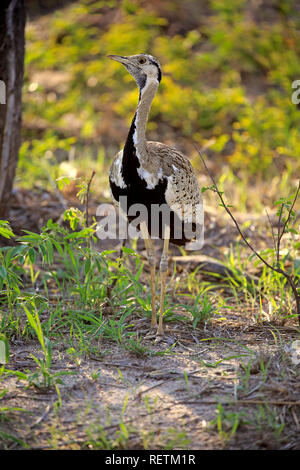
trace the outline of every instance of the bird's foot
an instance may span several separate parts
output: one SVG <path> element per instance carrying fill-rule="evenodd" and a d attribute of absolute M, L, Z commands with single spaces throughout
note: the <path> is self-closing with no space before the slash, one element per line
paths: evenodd
<path fill-rule="evenodd" d="M 157 324 L 152 325 L 152 323 L 148 332 L 145 337 L 147 338 L 145 339 L 152 339 L 156 338 L 157 328 Z"/>
<path fill-rule="evenodd" d="M 170 346 L 174 345 L 174 344 L 176 341 L 174 337 L 170 336 L 169 335 L 164 333 L 165 334 L 161 335 L 156 334 L 155 339 L 155 344 L 162 343 L 166 343 Z"/>
<path fill-rule="evenodd" d="M 166 342 L 170 344 L 172 343 L 173 345 L 173 340 L 171 340 L 171 338 L 166 335 L 162 327 L 160 327 L 154 326 L 156 327 L 151 327 L 149 331 L 146 335 L 145 338 L 149 340 L 155 340 L 155 344 L 161 343 L 162 342 Z"/>

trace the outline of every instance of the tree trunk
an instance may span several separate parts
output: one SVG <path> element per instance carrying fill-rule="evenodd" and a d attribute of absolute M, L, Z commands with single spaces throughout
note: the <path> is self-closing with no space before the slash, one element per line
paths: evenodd
<path fill-rule="evenodd" d="M 11 196 L 17 163 L 21 136 L 21 103 L 24 63 L 25 35 L 25 11 L 24 0 L 1 0 L 0 11 L 0 218 L 4 218 Z"/>

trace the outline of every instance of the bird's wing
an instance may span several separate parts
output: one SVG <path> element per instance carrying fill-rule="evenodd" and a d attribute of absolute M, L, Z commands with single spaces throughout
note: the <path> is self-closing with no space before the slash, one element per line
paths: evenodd
<path fill-rule="evenodd" d="M 201 224 L 203 220 L 203 207 L 202 196 L 195 172 L 188 158 L 175 148 L 161 143 L 151 141 L 147 143 L 148 152 L 153 166 L 155 170 L 168 180 L 165 196 L 167 203 L 178 216 L 182 220 Z"/>

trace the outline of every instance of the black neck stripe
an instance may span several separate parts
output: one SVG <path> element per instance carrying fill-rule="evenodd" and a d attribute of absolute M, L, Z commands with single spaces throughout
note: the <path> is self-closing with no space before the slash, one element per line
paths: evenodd
<path fill-rule="evenodd" d="M 147 79 L 147 75 L 143 73 L 143 74 L 140 75 L 137 80 L 138 86 L 140 91 L 141 93 L 141 91 L 144 87 L 146 83 Z"/>
<path fill-rule="evenodd" d="M 157 79 L 160 83 L 162 76 L 161 70 L 159 64 L 155 61 L 151 59 L 149 59 L 150 63 L 151 63 L 156 66 L 158 70 L 158 74 Z"/>

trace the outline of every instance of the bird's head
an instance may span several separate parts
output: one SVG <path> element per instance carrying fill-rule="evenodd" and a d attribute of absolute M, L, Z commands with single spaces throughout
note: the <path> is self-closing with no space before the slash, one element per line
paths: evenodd
<path fill-rule="evenodd" d="M 155 81 L 159 83 L 161 79 L 161 68 L 158 60 L 154 57 L 148 54 L 141 53 L 136 55 L 128 56 L 108 55 L 108 57 L 123 64 L 136 81 L 140 91 L 143 89 L 147 81 Z"/>

